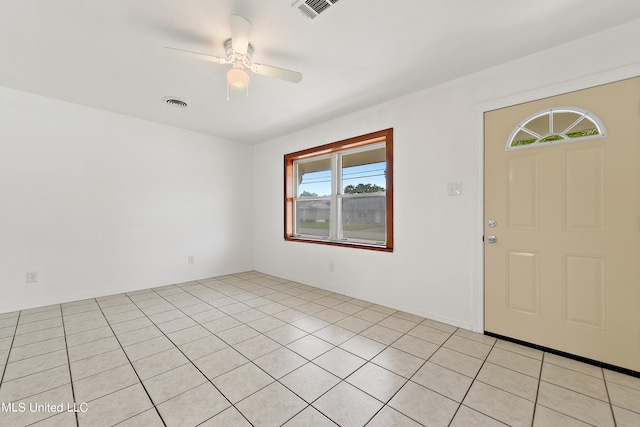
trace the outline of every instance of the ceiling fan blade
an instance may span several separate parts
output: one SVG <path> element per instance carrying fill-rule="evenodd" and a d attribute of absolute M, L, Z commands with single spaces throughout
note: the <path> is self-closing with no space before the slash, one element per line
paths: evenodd
<path fill-rule="evenodd" d="M 249 43 L 249 37 L 251 29 L 251 23 L 243 17 L 236 15 L 231 15 L 231 32 L 232 46 L 234 51 L 240 54 L 245 55 L 247 51 Z"/>
<path fill-rule="evenodd" d="M 173 54 L 177 54 L 187 56 L 189 57 L 216 63 L 221 64 L 227 64 L 231 62 L 225 58 L 221 58 L 216 56 L 193 52 L 185 50 L 168 47 L 164 47 L 165 50 Z"/>
<path fill-rule="evenodd" d="M 302 74 L 299 72 L 289 70 L 272 66 L 256 63 L 250 64 L 250 69 L 255 73 L 279 79 L 294 83 L 299 83 L 302 79 Z"/>

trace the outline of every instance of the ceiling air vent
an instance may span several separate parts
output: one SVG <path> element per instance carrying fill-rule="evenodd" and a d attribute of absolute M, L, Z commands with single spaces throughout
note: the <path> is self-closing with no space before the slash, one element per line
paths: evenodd
<path fill-rule="evenodd" d="M 189 105 L 186 102 L 180 99 L 173 97 L 166 97 L 162 98 L 163 102 L 171 106 L 181 108 L 185 108 Z"/>
<path fill-rule="evenodd" d="M 315 21 L 319 16 L 323 16 L 337 4 L 341 0 L 298 0 L 291 6 L 296 8 L 306 17 L 311 21 Z"/>

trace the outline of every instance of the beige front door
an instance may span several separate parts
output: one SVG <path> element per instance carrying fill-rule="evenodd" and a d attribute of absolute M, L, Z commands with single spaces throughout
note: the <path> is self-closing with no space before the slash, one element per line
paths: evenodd
<path fill-rule="evenodd" d="M 489 112 L 485 116 L 485 331 L 497 334 L 640 372 L 640 77 Z M 522 121 L 538 112 L 570 106 L 594 113 L 606 125 L 606 137 L 578 139 L 568 142 L 554 141 L 506 150 L 507 138 Z M 538 125 L 549 126 L 542 116 Z M 495 236 L 495 242 L 490 244 L 488 236 Z M 563 127 L 556 123 L 551 130 Z M 488 225 L 492 219 L 496 226 Z"/>

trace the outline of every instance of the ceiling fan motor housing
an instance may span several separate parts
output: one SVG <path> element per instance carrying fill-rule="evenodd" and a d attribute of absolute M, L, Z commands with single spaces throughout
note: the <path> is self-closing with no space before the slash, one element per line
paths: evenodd
<path fill-rule="evenodd" d="M 248 65 L 251 59 L 254 49 L 251 44 L 248 45 L 246 54 L 241 54 L 237 53 L 233 50 L 232 43 L 232 39 L 227 39 L 224 43 L 225 52 L 227 57 L 231 63 L 235 65 L 239 62 L 244 66 Z"/>
<path fill-rule="evenodd" d="M 251 23 L 243 17 L 236 15 L 231 15 L 231 38 L 227 39 L 224 43 L 226 58 L 179 49 L 168 47 L 164 47 L 168 52 L 177 53 L 224 65 L 231 64 L 232 68 L 227 71 L 227 83 L 232 86 L 241 88 L 248 87 L 249 81 L 249 77 L 247 69 L 254 73 L 283 80 L 294 83 L 299 83 L 302 79 L 302 74 L 299 72 L 273 66 L 251 62 L 254 51 L 253 47 L 249 42 L 249 36 L 251 29 Z"/>

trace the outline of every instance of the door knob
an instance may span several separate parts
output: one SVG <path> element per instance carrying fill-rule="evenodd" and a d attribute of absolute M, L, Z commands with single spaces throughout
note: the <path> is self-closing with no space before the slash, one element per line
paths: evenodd
<path fill-rule="evenodd" d="M 496 243 L 497 239 L 496 236 L 492 235 L 489 235 L 487 239 L 489 243 Z"/>

